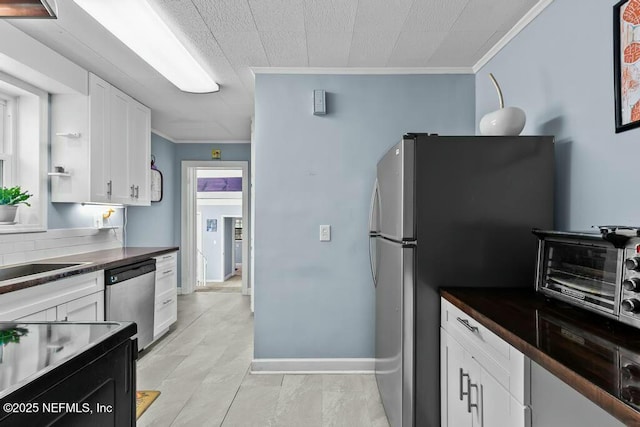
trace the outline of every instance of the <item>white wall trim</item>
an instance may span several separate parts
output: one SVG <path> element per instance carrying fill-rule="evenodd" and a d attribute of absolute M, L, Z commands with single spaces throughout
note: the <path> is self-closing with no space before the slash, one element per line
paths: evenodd
<path fill-rule="evenodd" d="M 195 252 L 196 236 L 195 214 L 197 207 L 196 187 L 197 183 L 197 169 L 242 169 L 242 185 L 242 208 L 243 228 L 247 223 L 247 232 L 243 234 L 243 246 L 242 250 L 243 262 L 243 271 L 250 271 L 248 252 L 248 235 L 250 231 L 249 219 L 249 166 L 248 161 L 235 161 L 204 160 L 200 161 L 181 161 L 181 186 L 181 284 L 179 291 L 182 295 L 194 292 L 196 280 L 195 275 L 197 268 Z M 243 273 L 242 280 L 243 295 L 248 295 L 248 275 Z"/>
<path fill-rule="evenodd" d="M 251 71 L 255 74 L 314 74 L 325 75 L 329 74 L 340 75 L 386 75 L 441 74 L 474 74 L 472 67 L 274 67 L 250 67 Z"/>
<path fill-rule="evenodd" d="M 251 374 L 285 374 L 289 373 L 306 374 L 340 373 L 345 374 L 367 374 L 374 373 L 375 369 L 375 358 L 294 358 L 288 359 L 282 358 L 280 359 L 253 359 L 251 366 Z"/>
<path fill-rule="evenodd" d="M 177 143 L 177 141 L 173 138 L 166 134 L 153 128 L 151 128 L 151 133 L 155 134 L 173 143 Z"/>
<path fill-rule="evenodd" d="M 555 0 L 541 0 L 536 4 L 493 46 L 472 68 L 472 72 L 475 74 L 481 69 L 495 56 L 513 39 L 537 17 L 541 13 Z"/>

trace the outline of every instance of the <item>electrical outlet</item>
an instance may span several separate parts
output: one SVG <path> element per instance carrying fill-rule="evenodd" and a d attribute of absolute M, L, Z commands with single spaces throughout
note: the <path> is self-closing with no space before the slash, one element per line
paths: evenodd
<path fill-rule="evenodd" d="M 329 225 L 320 225 L 320 241 L 330 241 L 331 239 L 331 226 Z"/>

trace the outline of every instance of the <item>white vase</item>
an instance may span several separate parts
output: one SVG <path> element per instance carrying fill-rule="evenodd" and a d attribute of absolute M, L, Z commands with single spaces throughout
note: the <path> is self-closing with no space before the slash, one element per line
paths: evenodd
<path fill-rule="evenodd" d="M 14 224 L 17 211 L 18 207 L 17 205 L 0 205 L 0 224 Z"/>
<path fill-rule="evenodd" d="M 515 107 L 506 107 L 489 113 L 482 117 L 479 126 L 479 128 L 481 135 L 490 136 L 516 136 L 521 133 L 526 123 L 526 115 L 522 109 Z"/>

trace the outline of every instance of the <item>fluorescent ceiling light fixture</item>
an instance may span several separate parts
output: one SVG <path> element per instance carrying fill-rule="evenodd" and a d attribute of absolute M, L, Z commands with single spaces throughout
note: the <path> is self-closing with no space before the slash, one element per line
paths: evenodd
<path fill-rule="evenodd" d="M 55 3 L 51 0 L 0 0 L 0 18 L 56 18 Z"/>
<path fill-rule="evenodd" d="M 74 0 L 78 5 L 150 65 L 182 91 L 196 93 L 207 93 L 219 91 L 219 86 L 195 59 L 146 0 Z"/>

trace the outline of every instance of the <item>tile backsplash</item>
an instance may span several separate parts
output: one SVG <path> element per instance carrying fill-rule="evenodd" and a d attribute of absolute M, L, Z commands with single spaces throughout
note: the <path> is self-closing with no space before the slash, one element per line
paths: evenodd
<path fill-rule="evenodd" d="M 0 235 L 0 266 L 8 265 L 55 257 L 70 255 L 81 253 L 123 247 L 123 238 L 122 229 L 73 228 L 75 229 L 55 229 L 44 232 Z"/>

